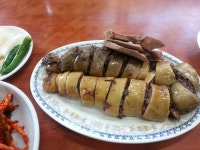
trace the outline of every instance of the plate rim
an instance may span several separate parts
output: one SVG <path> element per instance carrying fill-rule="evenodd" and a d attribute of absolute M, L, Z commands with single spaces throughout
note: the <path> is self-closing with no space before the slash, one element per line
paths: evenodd
<path fill-rule="evenodd" d="M 125 143 L 129 144 L 146 143 L 150 143 L 157 142 L 170 139 L 181 135 L 187 132 L 197 126 L 200 122 L 200 120 L 196 119 L 194 123 L 194 120 L 193 122 L 189 128 L 184 129 L 184 131 L 177 134 L 170 133 L 170 129 L 166 130 L 166 132 L 162 134 L 170 134 L 166 136 L 157 134 L 159 133 L 158 131 L 149 135 L 149 137 L 146 137 L 145 142 L 143 138 L 147 135 L 131 135 L 131 136 L 111 134 L 109 133 L 103 133 L 97 136 L 95 134 L 95 136 L 93 135 L 100 131 L 97 131 L 93 130 L 86 127 L 78 127 L 82 130 L 81 131 L 75 128 L 73 122 L 72 122 L 67 118 L 66 118 L 61 114 L 55 110 L 44 101 L 41 100 L 41 95 L 36 94 L 35 92 L 39 92 L 35 89 L 34 85 L 36 82 L 34 78 L 39 72 L 38 68 L 42 67 L 41 65 L 42 61 L 42 57 L 41 59 L 36 65 L 32 73 L 30 81 L 30 86 L 31 92 L 35 100 L 42 110 L 49 116 L 54 120 L 65 127 L 75 132 L 91 138 L 109 142 L 116 143 Z M 84 45 L 90 44 L 88 45 L 95 44 L 99 45 L 98 44 L 102 45 L 103 41 L 104 40 L 90 40 L 92 41 L 87 41 L 77 42 L 65 45 L 55 49 L 48 53 L 52 53 L 62 51 L 64 48 L 67 52 L 67 48 L 68 48 L 79 45 Z M 165 57 L 169 57 L 166 59 L 171 59 L 177 63 L 181 63 L 182 61 L 166 52 L 163 51 L 164 58 Z M 191 119 L 195 119 L 195 117 L 200 117 L 200 108 L 198 107 L 192 117 L 188 120 L 186 122 L 190 121 Z M 73 125 L 69 125 L 65 122 L 71 123 Z M 160 138 L 159 138 L 155 136 L 160 136 Z M 80 126 L 76 124 L 75 124 L 75 125 Z M 131 139 L 126 139 L 129 138 Z"/>
<path fill-rule="evenodd" d="M 3 80 L 7 79 L 8 78 L 17 72 L 23 67 L 30 57 L 32 53 L 33 49 L 33 39 L 29 33 L 24 29 L 20 27 L 16 26 L 0 26 L 0 27 L 9 28 L 7 29 L 12 28 L 14 28 L 21 31 L 22 32 L 26 35 L 30 37 L 31 37 L 32 40 L 30 45 L 29 50 L 25 57 L 24 57 L 20 63 L 14 70 L 7 74 L 3 75 L 0 76 L 0 81 Z"/>

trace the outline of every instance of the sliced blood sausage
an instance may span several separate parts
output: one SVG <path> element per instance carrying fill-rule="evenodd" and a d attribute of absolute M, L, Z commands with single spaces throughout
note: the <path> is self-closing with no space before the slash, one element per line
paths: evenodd
<path fill-rule="evenodd" d="M 164 121 L 168 118 L 170 111 L 169 112 L 170 104 L 170 96 L 168 88 L 165 86 L 160 86 L 152 84 L 151 85 L 151 95 L 149 99 L 149 102 L 145 110 L 144 111 L 143 118 L 148 119 L 146 120 L 157 121 L 161 122 Z"/>
<path fill-rule="evenodd" d="M 75 59 L 78 54 L 78 49 L 79 49 L 77 46 L 67 51 L 67 53 L 63 54 L 61 57 L 61 62 L 60 64 L 61 72 L 70 71 L 74 71 L 74 63 Z"/>
<path fill-rule="evenodd" d="M 145 82 L 141 80 L 131 79 L 130 82 L 129 87 L 128 85 L 127 93 L 124 100 L 123 107 L 123 112 L 124 116 L 131 116 L 138 117 L 142 116 L 142 112 L 144 100 L 146 88 L 146 84 Z"/>
<path fill-rule="evenodd" d="M 97 47 L 94 51 L 93 57 L 92 60 L 90 67 L 90 71 L 89 74 L 92 75 L 101 77 L 103 76 L 103 72 L 105 72 L 104 69 L 104 65 L 106 62 L 107 58 L 111 51 L 107 50 L 105 51 L 104 49 L 103 51 L 101 47 Z"/>
<path fill-rule="evenodd" d="M 76 57 L 74 61 L 74 71 L 81 71 L 85 74 L 87 74 L 88 70 L 89 62 L 90 62 L 91 46 L 87 46 L 83 47 L 79 47 L 78 51 L 78 55 Z"/>

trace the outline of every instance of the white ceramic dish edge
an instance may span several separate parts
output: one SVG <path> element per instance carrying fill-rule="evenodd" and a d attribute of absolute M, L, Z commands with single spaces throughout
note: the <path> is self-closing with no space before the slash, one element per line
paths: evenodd
<path fill-rule="evenodd" d="M 0 81 L 0 87 L 2 95 L 0 95 L 0 98 L 5 97 L 5 96 L 8 93 L 12 93 L 13 95 L 13 103 L 18 104 L 19 106 L 12 114 L 11 119 L 14 120 L 19 120 L 19 124 L 24 126 L 25 128 L 25 130 L 29 138 L 29 142 L 30 144 L 29 149 L 32 150 L 37 150 L 39 149 L 40 133 L 38 119 L 37 114 L 30 100 L 20 89 L 15 86 L 3 81 Z M 19 117 L 19 113 L 24 116 L 29 117 L 24 119 L 24 117 L 20 116 Z M 33 128 L 27 128 L 31 125 L 31 126 L 34 125 Z M 31 114 L 30 116 L 26 116 L 26 113 Z M 24 108 L 29 108 L 25 110 L 20 110 Z M 18 140 L 18 138 L 15 139 Z M 3 86 L 3 90 L 2 88 Z M 4 95 L 2 94 L 6 94 Z M 23 111 L 23 115 L 22 113 Z M 18 143 L 20 143 L 19 141 Z"/>
<path fill-rule="evenodd" d="M 14 70 L 7 74 L 1 76 L 0 74 L 0 80 L 3 80 L 11 76 L 23 67 L 28 60 L 31 55 L 33 48 L 33 38 L 28 52 L 21 62 L 20 63 Z M 25 35 L 26 35 L 31 37 L 31 35 L 25 30 L 19 27 L 15 26 L 0 26 L 6 29 L 15 29 L 17 30 Z"/>
<path fill-rule="evenodd" d="M 200 30 L 197 35 L 197 43 L 200 50 Z"/>

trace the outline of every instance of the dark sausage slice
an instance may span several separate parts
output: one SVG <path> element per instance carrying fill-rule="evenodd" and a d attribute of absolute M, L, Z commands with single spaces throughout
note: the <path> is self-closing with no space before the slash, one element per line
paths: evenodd
<path fill-rule="evenodd" d="M 79 49 L 77 46 L 71 49 L 61 56 L 61 62 L 60 64 L 61 72 L 70 71 L 74 71 L 74 63 L 75 59 L 78 54 L 78 49 Z"/>
<path fill-rule="evenodd" d="M 107 61 L 106 62 L 108 55 L 109 55 L 111 51 L 109 50 L 102 50 L 102 48 L 100 47 L 96 47 L 96 49 L 94 51 L 92 62 L 91 62 L 89 74 L 92 75 L 101 77 L 102 75 L 103 77 L 104 67 L 104 66 Z"/>
<path fill-rule="evenodd" d="M 138 75 L 140 71 L 141 63 L 141 61 L 135 59 L 131 59 L 131 57 L 128 61 L 128 62 L 125 67 L 123 71 L 123 72 L 120 77 L 121 77 L 136 78 Z"/>
<path fill-rule="evenodd" d="M 87 46 L 83 47 L 79 47 L 78 50 L 78 54 L 75 59 L 74 62 L 74 71 L 81 71 L 85 74 L 87 74 L 89 63 L 90 56 L 91 50 L 91 46 Z"/>
<path fill-rule="evenodd" d="M 105 76 L 110 77 L 118 77 L 118 75 L 119 75 L 125 59 L 127 58 L 122 54 L 120 56 L 120 54 L 113 51 L 111 56 L 110 57 L 110 58 L 107 69 L 105 75 Z"/>

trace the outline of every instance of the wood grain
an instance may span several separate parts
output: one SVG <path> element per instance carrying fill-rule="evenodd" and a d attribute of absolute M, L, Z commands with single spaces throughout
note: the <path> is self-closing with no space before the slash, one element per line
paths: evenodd
<path fill-rule="evenodd" d="M 117 150 L 134 149 L 146 149 L 151 150 L 160 149 L 164 150 L 179 149 L 199 149 L 200 127 L 199 125 L 191 131 L 183 135 L 169 140 L 156 143 L 142 144 L 121 144 L 105 142 L 93 139 L 74 132 L 62 126 L 53 120 L 42 111 L 36 103 L 30 91 L 30 78 L 33 70 L 38 61 L 46 54 L 54 49 L 67 44 L 82 41 L 104 39 L 104 30 L 109 29 L 124 34 L 148 35 L 160 40 L 166 45 L 163 50 L 192 65 L 200 75 L 200 53 L 196 41 L 197 34 L 200 29 L 200 8 L 199 10 L 200 1 L 194 0 L 183 1 L 179 0 L 168 1 L 152 0 L 147 1 L 143 0 L 98 0 L 94 1 L 90 0 L 80 0 L 76 1 L 72 0 L 45 0 L 41 1 L 37 0 L 33 1 L 23 0 L 18 1 L 12 0 L 2 0 L 0 3 L 0 25 L 9 25 L 18 26 L 28 31 L 32 36 L 34 44 L 34 48 L 31 56 L 29 60 L 21 70 L 11 77 L 5 80 L 23 90 L 31 100 L 37 112 L 40 125 L 40 150 L 55 150 L 59 149 L 78 150 L 92 150 L 113 149 Z"/>

